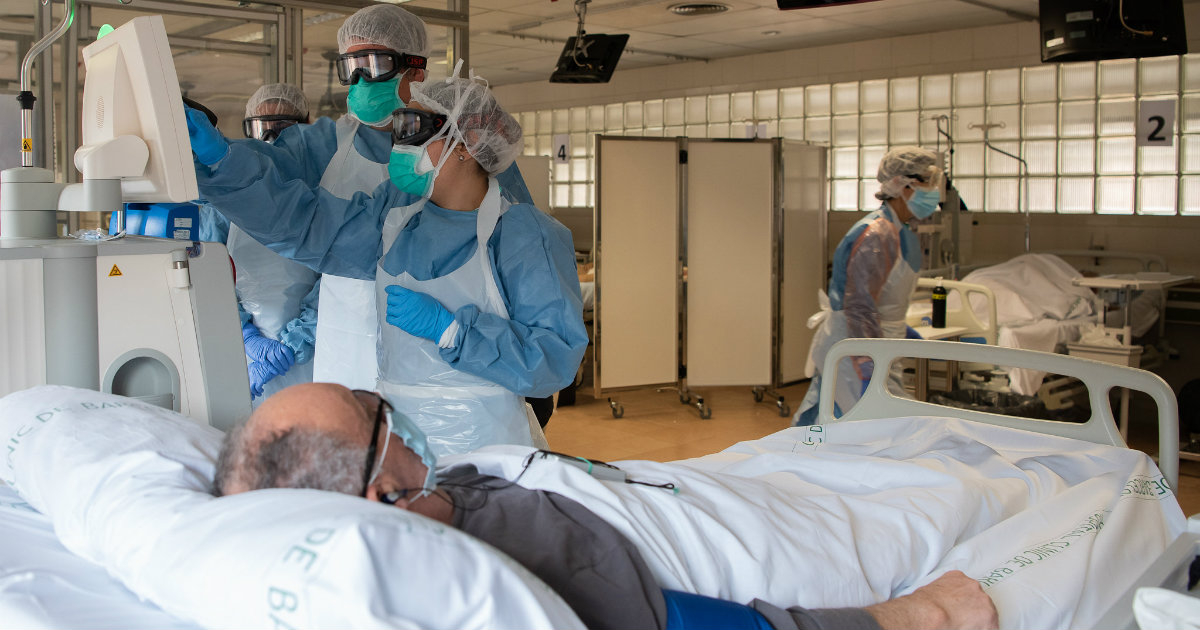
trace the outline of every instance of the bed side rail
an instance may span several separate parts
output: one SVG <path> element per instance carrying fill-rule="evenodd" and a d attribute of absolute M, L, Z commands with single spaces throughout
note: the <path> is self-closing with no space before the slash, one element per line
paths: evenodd
<path fill-rule="evenodd" d="M 1166 259 L 1160 255 L 1136 252 L 1123 251 L 1091 250 L 1048 250 L 1037 253 L 1051 254 L 1063 258 L 1079 258 L 1099 260 L 1130 260 L 1141 266 L 1140 271 L 1169 271 Z"/>
<path fill-rule="evenodd" d="M 1109 390 L 1116 386 L 1144 392 L 1153 398 L 1158 407 L 1159 447 L 1159 467 L 1173 490 L 1177 488 L 1179 464 L 1178 421 L 1177 401 L 1169 385 L 1161 378 L 1147 371 L 1080 358 L 1042 352 L 956 342 L 890 339 L 847 339 L 834 344 L 826 358 L 822 374 L 834 374 L 839 361 L 847 357 L 867 356 L 872 358 L 876 366 L 887 366 L 897 359 L 906 357 L 988 363 L 1035 369 L 1077 378 L 1087 386 L 1092 416 L 1084 424 L 1017 417 L 963 409 L 952 409 L 953 416 L 974 421 L 1122 447 L 1126 445 L 1119 432 L 1108 397 Z M 833 407 L 835 378 L 821 378 L 819 417 L 821 423 L 907 416 L 946 416 L 952 408 L 893 395 L 886 387 L 888 370 L 877 367 L 863 397 L 841 418 L 833 418 Z"/>
<path fill-rule="evenodd" d="M 941 280 L 929 278 L 919 278 L 917 285 L 919 289 L 931 289 L 940 285 L 949 292 L 958 292 L 960 306 L 955 309 L 947 309 L 946 318 L 946 326 L 962 326 L 969 330 L 963 337 L 983 337 L 988 345 L 997 345 L 997 317 L 996 298 L 994 292 L 986 285 L 950 280 Z M 988 318 L 986 323 L 977 317 L 969 299 L 973 293 L 982 295 L 986 301 L 985 311 Z M 910 319 L 909 325 L 920 325 Z"/>

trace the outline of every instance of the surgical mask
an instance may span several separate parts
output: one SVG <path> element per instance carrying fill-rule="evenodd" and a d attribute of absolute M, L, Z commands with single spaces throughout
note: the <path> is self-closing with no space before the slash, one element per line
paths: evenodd
<path fill-rule="evenodd" d="M 935 188 L 931 189 L 913 188 L 914 192 L 913 196 L 906 201 L 909 210 L 913 215 L 919 219 L 925 219 L 932 215 L 937 209 L 940 198 L 940 191 Z"/>
<path fill-rule="evenodd" d="M 403 445 L 413 452 L 428 469 L 420 491 L 414 499 L 422 497 L 433 493 L 437 486 L 435 470 L 437 462 L 436 454 L 432 452 L 424 432 L 414 423 L 404 415 L 393 411 L 388 411 L 386 419 L 389 432 L 386 436 L 380 460 L 385 459 L 390 439 L 393 434 L 400 439 Z M 389 496 L 384 498 L 384 502 L 395 503 L 395 499 L 391 501 Z M 375 475 L 372 475 L 370 482 L 374 481 Z M 397 500 L 401 494 L 397 493 Z"/>
<path fill-rule="evenodd" d="M 406 105 L 398 94 L 398 88 L 401 77 L 397 76 L 390 80 L 379 82 L 358 81 L 350 86 L 347 103 L 351 113 L 362 122 L 371 126 L 383 125 L 389 120 L 393 111 Z"/>
<path fill-rule="evenodd" d="M 429 156 L 423 147 L 408 145 L 393 146 L 388 165 L 388 173 L 393 184 L 399 189 L 404 192 L 421 197 L 426 197 L 431 195 L 436 174 Z"/>
<path fill-rule="evenodd" d="M 427 149 L 434 142 L 447 137 L 447 131 L 454 125 L 448 125 L 436 135 L 421 146 L 405 145 L 394 145 L 388 164 L 389 176 L 394 185 L 402 191 L 425 198 L 431 197 L 436 183 L 437 176 L 459 142 L 457 137 L 447 140 L 444 144 L 441 156 L 437 165 L 433 165 Z"/>
<path fill-rule="evenodd" d="M 419 427 L 404 415 L 397 412 L 390 414 L 389 431 L 403 441 L 404 445 L 420 458 L 421 462 L 427 466 L 427 472 L 422 487 L 422 491 L 418 494 L 417 498 L 430 494 L 437 488 L 435 470 L 437 462 L 437 457 L 430 447 L 425 434 Z"/>

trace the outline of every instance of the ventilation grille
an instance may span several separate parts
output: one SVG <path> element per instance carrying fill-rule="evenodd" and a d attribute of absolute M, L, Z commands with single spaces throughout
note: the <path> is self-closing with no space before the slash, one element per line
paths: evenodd
<path fill-rule="evenodd" d="M 669 6 L 668 10 L 673 13 L 686 16 L 707 15 L 726 12 L 729 8 L 728 5 L 717 3 L 683 3 Z"/>

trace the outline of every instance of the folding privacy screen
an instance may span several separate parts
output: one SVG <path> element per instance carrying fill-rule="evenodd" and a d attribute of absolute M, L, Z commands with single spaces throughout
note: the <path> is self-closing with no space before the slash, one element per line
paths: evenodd
<path fill-rule="evenodd" d="M 759 400 L 766 390 L 801 380 L 811 335 L 805 320 L 818 309 L 816 295 L 825 282 L 826 148 L 782 140 L 733 140 L 599 136 L 597 144 L 597 185 L 595 240 L 596 283 L 594 384 L 597 397 L 628 389 L 656 386 L 678 388 L 683 402 L 690 402 L 689 387 L 749 385 Z M 776 397 L 781 416 L 789 412 L 782 397 Z M 709 413 L 701 398 L 697 401 L 702 417 Z"/>

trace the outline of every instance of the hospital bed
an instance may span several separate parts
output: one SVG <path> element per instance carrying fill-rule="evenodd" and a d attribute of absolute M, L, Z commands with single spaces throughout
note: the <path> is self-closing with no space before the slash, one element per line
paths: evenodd
<path fill-rule="evenodd" d="M 1106 312 L 1104 323 L 1097 315 L 1104 307 L 1088 284 L 1119 282 L 1115 279 L 1084 278 L 1083 272 L 1055 255 L 1040 253 L 1022 255 L 1000 264 L 977 268 L 963 277 L 963 281 L 986 286 L 995 293 L 997 342 L 1000 346 L 1049 352 L 1066 350 L 1067 344 L 1076 343 L 1101 323 L 1121 327 L 1129 326 L 1132 337 L 1146 334 L 1158 321 L 1161 338 L 1162 326 L 1163 293 L 1147 292 L 1133 299 L 1130 307 Z M 1008 371 L 1012 390 L 1023 395 L 1034 395 L 1041 386 L 1045 371 L 1016 369 Z M 1159 257 L 1113 252 L 1068 251 L 1062 253 L 1077 257 L 1089 254 L 1095 257 L 1116 256 L 1116 260 L 1133 260 L 1137 267 L 1157 267 L 1164 264 Z M 1161 283 L 1163 271 L 1139 271 L 1118 277 L 1134 278 L 1154 276 L 1154 281 Z M 969 302 L 979 318 L 985 316 L 986 301 L 974 296 Z M 1149 368 L 1155 366 L 1157 353 L 1148 346 L 1140 364 Z M 1135 280 L 1138 285 L 1148 284 L 1149 279 Z M 950 308 L 955 308 L 956 300 L 951 295 Z"/>
<path fill-rule="evenodd" d="M 923 277 L 918 279 L 917 287 L 912 296 L 905 322 L 926 340 L 954 340 L 980 344 L 997 345 L 996 296 L 989 287 L 983 285 L 940 278 Z M 971 377 L 983 382 L 995 366 L 981 363 L 936 362 L 931 370 L 930 361 L 919 359 L 904 362 L 905 376 L 904 385 L 918 400 L 926 400 L 931 386 L 936 390 L 947 391 L 957 382 L 961 372 L 973 372 L 984 375 Z M 931 290 L 939 286 L 947 290 L 947 307 L 944 327 L 934 328 L 931 324 L 932 311 Z M 910 366 L 913 372 L 911 382 L 907 376 Z"/>
<path fill-rule="evenodd" d="M 944 335 L 983 344 L 995 345 L 997 340 L 996 295 L 990 288 L 984 285 L 962 281 L 933 278 L 919 278 L 906 318 L 907 324 L 915 329 L 926 339 L 937 339 Z M 930 290 L 940 285 L 948 291 L 945 328 L 935 329 L 929 324 L 932 310 L 930 302 Z"/>
<path fill-rule="evenodd" d="M 1169 385 L 1152 373 L 1074 357 L 957 343 L 929 343 L 911 340 L 849 339 L 835 345 L 828 355 L 825 369 L 830 370 L 846 357 L 869 356 L 879 365 L 913 357 L 965 361 L 982 361 L 1005 365 L 1034 367 L 1077 378 L 1087 385 L 1093 415 L 1083 424 L 1014 417 L 961 409 L 952 411 L 956 416 L 975 421 L 1124 447 L 1123 431 L 1118 429 L 1107 395 L 1109 388 L 1118 387 L 1142 391 L 1154 398 L 1159 410 L 1159 441 L 1158 464 L 1171 489 L 1178 489 L 1179 454 L 1177 402 Z M 1198 514 L 1187 521 L 1187 528 L 1141 574 L 1136 576 L 1093 626 L 1099 629 L 1137 630 L 1138 626 L 1134 618 L 1134 599 L 1139 588 L 1156 587 L 1189 594 L 1189 569 L 1200 557 L 1200 518 Z M 857 404 L 841 417 L 834 417 L 832 406 L 834 382 L 823 382 L 819 414 L 822 424 L 893 417 L 897 415 L 936 415 L 946 413 L 946 408 L 932 403 L 898 397 L 887 388 L 882 379 L 873 379 Z"/>
<path fill-rule="evenodd" d="M 937 416 L 950 414 L 963 419 L 1119 447 L 1127 447 L 1113 416 L 1107 393 L 1114 388 L 1124 388 L 1144 392 L 1157 403 L 1159 440 L 1158 464 L 1171 489 L 1177 488 L 1179 466 L 1178 407 L 1174 392 L 1165 381 L 1151 373 L 1092 360 L 1049 353 L 957 342 L 929 342 L 917 340 L 868 339 L 846 339 L 834 345 L 827 356 L 824 369 L 831 374 L 841 360 L 856 356 L 869 356 L 877 367 L 908 358 L 970 362 L 974 361 L 1042 370 L 1080 380 L 1087 389 L 1091 415 L 1086 422 L 1078 423 L 1007 416 L 993 413 L 948 407 L 898 396 L 889 390 L 884 378 L 872 378 L 861 399 L 841 417 L 834 417 L 833 410 L 835 379 L 823 379 L 818 413 L 822 424 L 903 416 Z M 887 370 L 876 369 L 875 374 L 886 374 Z"/>
<path fill-rule="evenodd" d="M 207 501 L 198 507 L 187 506 L 181 489 L 158 486 L 164 478 L 204 492 L 217 442 L 211 430 L 160 409 L 123 403 L 96 392 L 64 391 L 29 391 L 0 400 L 0 440 L 33 443 L 44 417 L 43 408 L 79 420 L 41 437 L 43 476 L 25 480 L 26 499 L 0 486 L 0 530 L 23 532 L 24 536 L 0 538 L 0 618 L 22 627 L 258 627 L 276 622 L 294 627 L 388 626 L 374 617 L 355 617 L 344 611 L 389 610 L 406 602 L 436 616 L 400 615 L 389 622 L 422 627 L 578 627 L 578 621 L 512 565 L 480 548 L 484 545 L 391 508 L 346 496 L 310 491 L 278 490 Z M 897 418 L 904 415 L 945 415 L 996 423 L 994 415 L 947 409 L 891 396 L 878 378 L 845 417 L 834 419 L 822 408 L 827 426 L 788 429 L 681 465 L 730 472 L 797 452 L 812 453 L 808 473 L 850 483 L 843 494 L 853 496 L 856 482 L 844 474 L 862 467 L 851 456 L 871 443 L 865 436 L 885 440 L 885 450 L 910 448 L 923 428 L 927 439 L 944 443 L 960 423 L 938 424 L 936 418 Z M 1072 358 L 966 344 L 895 340 L 846 340 L 833 348 L 830 358 L 868 354 L 880 364 L 904 356 L 1019 364 L 1046 363 L 1049 369 L 1081 377 L 1096 392 L 1117 385 L 1145 390 L 1159 402 L 1161 434 L 1175 436 L 1176 410 L 1168 388 L 1152 374 Z M 1039 430 L 1050 436 L 997 433 L 1002 438 L 1035 445 L 1062 435 L 1122 446 L 1100 396 L 1092 400 L 1098 415 L 1085 425 L 1071 426 L 1017 419 L 998 419 L 1009 426 Z M 136 562 L 154 562 L 153 570 L 123 562 L 101 565 L 67 553 L 60 540 L 77 547 L 81 537 L 116 536 L 117 554 Z M 1143 462 L 1141 479 L 1167 479 L 1153 488 L 1174 487 L 1178 471 L 1170 441 L 1161 443 L 1163 474 Z M 897 530 L 874 530 L 860 513 L 849 530 L 822 539 L 822 547 L 852 531 L 879 554 L 878 537 Z M 1093 547 L 1087 560 L 1101 572 L 1109 560 L 1129 569 L 1111 548 L 1099 546 L 1097 527 L 1079 535 Z M 122 509 L 95 515 L 78 496 L 101 498 L 116 485 L 127 486 L 114 497 Z M 263 565 L 214 580 L 212 570 L 242 562 L 248 556 L 263 556 Z M 795 573 L 795 564 L 764 561 L 746 574 L 749 581 L 776 568 Z M 1005 521 L 1048 523 L 1053 504 Z M 448 585 L 433 574 L 413 577 L 412 567 L 435 567 L 453 573 L 457 579 Z M 1114 517 L 1104 533 L 1127 534 L 1137 525 Z M 1042 618 L 1037 627 L 1089 625 L 1069 615 L 1052 624 Z M 990 588 L 1019 588 L 1031 569 Z M 882 460 L 875 459 L 866 478 L 888 478 Z M 654 472 L 656 463 L 621 463 L 628 471 Z M 1169 496 L 1133 502 L 1140 506 L 1174 504 Z M 807 531 L 783 528 L 775 535 L 808 538 Z M 11 478 L 12 453 L 0 466 L 0 478 Z M 1072 615 L 1095 615 L 1096 602 L 1088 602 Z M 135 541 L 118 536 L 123 524 L 140 534 Z M 1060 440 L 1065 450 L 1094 448 L 1075 441 Z M 48 506 L 54 520 L 35 512 L 30 503 Z M 672 502 L 671 493 L 649 488 L 646 493 Z M 114 424 L 110 414 L 129 413 L 128 424 Z M 126 499 L 157 494 L 164 504 Z M 258 525 L 270 536 L 244 539 Z M 415 593 L 402 603 L 391 595 L 409 589 Z M 1146 462 L 1145 456 L 1121 450 L 1130 461 Z M 1001 602 L 1002 617 L 1022 614 Z M 316 606 L 316 601 L 337 602 L 329 609 Z M 105 467 L 105 457 L 126 457 Z M 139 597 L 164 603 L 165 611 Z M 402 566 L 385 558 L 406 557 Z M 1032 535 L 1050 530 L 1039 524 Z M 763 541 L 742 538 L 751 547 Z M 839 491 L 829 498 L 842 505 Z M 60 487 L 65 479 L 80 487 Z M 1089 491 L 1077 496 L 1101 499 Z M 112 553 L 96 560 L 113 562 Z M 128 587 L 104 573 L 123 578 Z"/>

